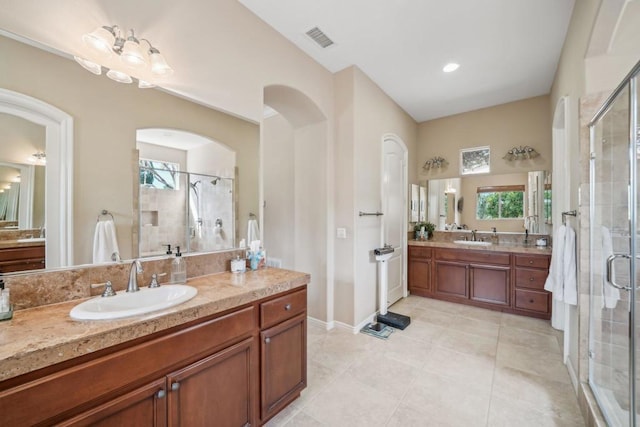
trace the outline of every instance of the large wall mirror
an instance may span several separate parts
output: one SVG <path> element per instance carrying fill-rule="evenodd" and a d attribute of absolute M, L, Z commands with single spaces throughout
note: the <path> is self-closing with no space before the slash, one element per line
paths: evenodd
<path fill-rule="evenodd" d="M 426 203 L 427 220 L 435 224 L 437 230 L 442 231 L 462 229 L 475 229 L 489 232 L 494 227 L 500 232 L 526 232 L 549 235 L 552 231 L 551 216 L 551 193 L 552 189 L 551 174 L 545 170 L 518 173 L 470 176 L 429 180 L 422 185 L 427 188 Z"/>
<path fill-rule="evenodd" d="M 160 133 L 171 131 L 201 137 L 224 148 L 233 159 L 232 166 L 218 166 L 219 156 L 202 152 L 196 156 L 202 163 L 192 159 L 193 171 L 189 166 L 181 172 L 194 172 L 181 187 L 192 195 L 190 202 L 185 198 L 185 210 L 192 204 L 183 235 L 201 237 L 198 241 L 182 242 L 193 251 L 216 251 L 235 247 L 243 237 L 250 214 L 258 211 L 259 125 L 156 89 L 140 89 L 134 85 L 124 85 L 87 72 L 72 60 L 0 35 L 0 48 L 4 60 L 0 65 L 0 88 L 38 100 L 55 107 L 71 117 L 72 153 L 56 153 L 42 138 L 49 139 L 49 128 L 26 132 L 23 136 L 13 138 L 11 147 L 3 141 L 0 154 L 0 164 L 9 175 L 21 167 L 31 167 L 32 174 L 21 173 L 19 188 L 30 186 L 29 196 L 21 196 L 15 209 L 18 213 L 17 222 L 0 224 L 10 228 L 0 230 L 0 239 L 21 239 L 23 229 L 33 238 L 41 238 L 41 230 L 47 249 L 47 268 L 93 264 L 94 235 L 99 221 L 113 218 L 121 260 L 142 256 L 140 248 L 141 217 L 140 206 L 140 142 L 139 131 L 155 129 Z M 68 188 L 70 205 L 65 218 L 55 220 L 47 211 L 43 217 L 42 204 L 57 198 L 60 182 L 50 183 L 49 174 L 61 176 L 71 173 Z M 17 120 L 10 116 L 0 118 L 4 136 L 16 131 L 22 126 L 9 123 Z M 42 152 L 47 164 L 31 163 L 26 159 Z M 70 237 L 64 248 L 60 247 L 55 236 L 60 233 Z M 207 198 L 213 194 L 226 196 L 214 202 Z M 160 242 L 174 245 L 179 242 L 167 237 Z M 217 203 L 224 204 L 224 211 L 214 212 Z M 66 253 L 62 259 L 52 260 L 61 252 Z M 41 135 L 36 138 L 26 137 L 29 132 Z M 22 208 L 28 208 L 31 213 L 20 213 Z M 158 253 L 155 247 L 147 255 Z M 30 221 L 20 221 L 21 214 Z M 204 237 L 210 235 L 214 239 L 207 241 Z M 33 176 L 31 183 L 24 182 Z"/>

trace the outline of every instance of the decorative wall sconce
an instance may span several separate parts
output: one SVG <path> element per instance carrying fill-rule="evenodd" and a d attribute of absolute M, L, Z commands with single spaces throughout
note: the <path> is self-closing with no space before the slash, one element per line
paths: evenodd
<path fill-rule="evenodd" d="M 433 168 L 440 168 L 446 165 L 447 161 L 443 158 L 439 156 L 436 156 L 426 161 L 422 168 L 425 170 L 429 170 Z"/>
<path fill-rule="evenodd" d="M 531 159 L 539 156 L 539 153 L 533 148 L 529 146 L 520 146 L 518 147 L 514 147 L 507 152 L 508 153 L 502 158 L 509 161 L 517 160 Z"/>
<path fill-rule="evenodd" d="M 74 56 L 75 60 L 84 68 L 94 74 L 98 75 L 102 74 L 103 67 L 107 69 L 107 77 L 121 83 L 133 83 L 132 75 L 138 76 L 138 88 L 148 88 L 156 86 L 152 80 L 159 77 L 164 77 L 172 74 L 173 70 L 167 63 L 165 59 L 155 47 L 146 39 L 137 39 L 132 28 L 127 36 L 117 25 L 100 27 L 90 33 L 84 34 L 82 38 L 85 45 L 89 47 L 92 55 L 90 59 Z M 142 41 L 148 45 L 148 49 L 143 49 Z M 117 57 L 115 61 L 110 58 L 115 54 Z M 101 65 L 106 63 L 112 66 Z"/>

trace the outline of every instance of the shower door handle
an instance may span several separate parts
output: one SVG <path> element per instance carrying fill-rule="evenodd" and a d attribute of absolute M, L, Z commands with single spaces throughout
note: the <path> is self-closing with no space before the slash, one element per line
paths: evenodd
<path fill-rule="evenodd" d="M 606 279 L 609 284 L 614 287 L 621 290 L 629 291 L 631 288 L 629 287 L 621 286 L 615 283 L 612 272 L 613 270 L 613 262 L 618 258 L 631 259 L 631 256 L 628 254 L 613 254 L 607 258 L 606 265 Z"/>

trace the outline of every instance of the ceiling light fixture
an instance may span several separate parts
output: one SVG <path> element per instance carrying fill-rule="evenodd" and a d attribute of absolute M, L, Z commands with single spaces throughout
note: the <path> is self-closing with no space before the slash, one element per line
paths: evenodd
<path fill-rule="evenodd" d="M 442 70 L 444 71 L 442 72 L 448 73 L 452 72 L 458 69 L 460 66 L 459 64 L 455 63 L 452 62 L 445 65 Z"/>
<path fill-rule="evenodd" d="M 136 38 L 133 29 L 129 30 L 129 35 L 125 38 L 124 33 L 117 25 L 100 27 L 90 33 L 83 35 L 82 39 L 85 45 L 90 48 L 88 57 L 74 56 L 75 60 L 84 68 L 94 74 L 99 75 L 106 69 L 106 75 L 113 80 L 122 83 L 132 83 L 135 77 L 138 81 L 138 88 L 149 88 L 155 86 L 155 79 L 169 76 L 174 72 L 159 50 L 153 46 L 149 40 Z M 144 48 L 141 42 L 145 42 L 148 48 Z"/>

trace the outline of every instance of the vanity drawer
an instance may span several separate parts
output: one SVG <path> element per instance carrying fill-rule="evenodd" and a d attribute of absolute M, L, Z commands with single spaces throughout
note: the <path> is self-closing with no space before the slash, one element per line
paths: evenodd
<path fill-rule="evenodd" d="M 306 289 L 303 289 L 260 304 L 260 327 L 263 329 L 279 323 L 305 311 L 306 310 L 307 300 Z"/>
<path fill-rule="evenodd" d="M 440 260 L 453 261 L 461 261 L 481 263 L 503 265 L 510 265 L 510 254 L 501 252 L 458 249 L 440 249 L 436 251 L 436 258 Z"/>
<path fill-rule="evenodd" d="M 516 268 L 515 271 L 516 278 L 515 283 L 516 287 L 521 287 L 537 289 L 543 290 L 546 279 L 548 275 L 548 271 L 546 270 L 522 268 Z"/>
<path fill-rule="evenodd" d="M 524 255 L 520 254 L 518 255 L 514 255 L 515 259 L 515 265 L 519 267 L 527 267 L 534 268 L 549 269 L 550 257 L 547 255 Z"/>
<path fill-rule="evenodd" d="M 549 301 L 550 293 L 530 290 L 516 289 L 515 292 L 515 306 L 517 309 L 521 309 L 543 313 L 549 313 Z"/>
<path fill-rule="evenodd" d="M 409 246 L 409 258 L 411 259 L 415 258 L 426 259 L 430 259 L 432 256 L 432 249 L 427 247 L 411 246 Z"/>

